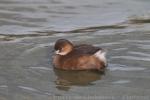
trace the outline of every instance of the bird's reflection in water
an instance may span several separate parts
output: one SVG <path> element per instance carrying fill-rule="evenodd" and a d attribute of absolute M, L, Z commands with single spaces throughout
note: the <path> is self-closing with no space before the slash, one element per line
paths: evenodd
<path fill-rule="evenodd" d="M 55 75 L 56 73 L 57 78 L 55 82 L 56 86 L 57 89 L 67 91 L 72 87 L 70 86 L 81 86 L 94 85 L 91 83 L 97 80 L 100 80 L 102 76 L 103 74 L 104 76 L 104 71 L 100 72 L 94 71 L 66 71 L 62 70 L 54 69 Z"/>

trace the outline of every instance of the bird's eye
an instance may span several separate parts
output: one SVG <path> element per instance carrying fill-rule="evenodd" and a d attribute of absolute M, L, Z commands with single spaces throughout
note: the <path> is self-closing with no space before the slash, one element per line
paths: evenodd
<path fill-rule="evenodd" d="M 60 51 L 63 51 L 63 48 L 61 48 Z"/>

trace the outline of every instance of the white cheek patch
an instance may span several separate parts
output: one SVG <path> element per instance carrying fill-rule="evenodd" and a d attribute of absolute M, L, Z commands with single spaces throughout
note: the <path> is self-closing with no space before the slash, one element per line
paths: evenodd
<path fill-rule="evenodd" d="M 59 54 L 59 51 L 61 50 L 57 50 L 56 52 L 55 50 L 55 54 Z"/>
<path fill-rule="evenodd" d="M 68 53 L 64 52 L 60 52 L 60 50 L 55 51 L 56 54 L 61 55 L 66 55 Z"/>

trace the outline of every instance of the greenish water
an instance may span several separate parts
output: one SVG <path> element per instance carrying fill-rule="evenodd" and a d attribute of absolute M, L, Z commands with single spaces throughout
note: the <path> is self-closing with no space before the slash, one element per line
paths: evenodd
<path fill-rule="evenodd" d="M 24 1 L 22 0 L 1 0 L 0 3 L 0 100 L 56 100 L 60 99 L 65 100 L 69 99 L 74 100 L 113 100 L 150 100 L 150 33 L 150 1 L 146 0 L 113 0 L 109 1 L 97 0 L 75 0 L 77 1 L 69 0 L 29 0 Z M 87 71 L 66 71 L 54 70 L 52 65 L 53 47 L 56 40 L 61 38 L 65 38 L 77 43 L 86 43 L 105 48 L 109 51 L 107 55 L 109 65 L 104 73 L 100 73 Z"/>

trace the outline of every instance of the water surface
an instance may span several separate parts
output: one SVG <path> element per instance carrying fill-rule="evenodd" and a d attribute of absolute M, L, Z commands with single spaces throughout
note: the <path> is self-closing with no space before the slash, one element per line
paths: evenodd
<path fill-rule="evenodd" d="M 0 76 L 0 100 L 43 100 L 60 99 L 59 96 L 65 96 L 72 99 L 85 99 L 95 97 L 95 99 L 110 100 L 149 100 L 150 90 L 150 38 L 150 0 L 113 0 L 109 1 L 99 0 L 30 0 L 1 0 L 0 3 Z M 77 44 L 80 43 L 87 43 L 105 48 L 109 51 L 107 55 L 109 65 L 104 73 L 86 71 L 70 72 L 66 71 L 54 70 L 52 65 L 53 45 L 58 38 L 65 38 L 70 40 Z"/>

